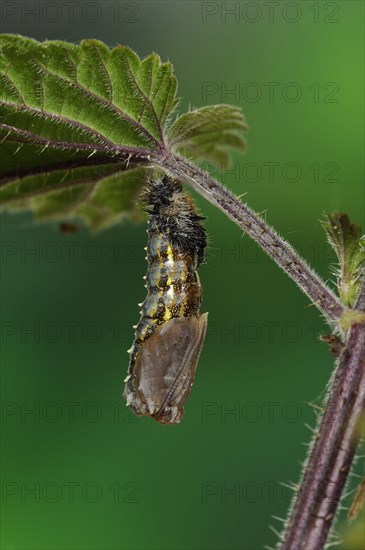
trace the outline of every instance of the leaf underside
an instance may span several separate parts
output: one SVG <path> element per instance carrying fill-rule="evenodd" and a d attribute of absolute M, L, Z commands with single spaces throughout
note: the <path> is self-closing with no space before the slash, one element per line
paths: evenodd
<path fill-rule="evenodd" d="M 238 150 L 244 150 L 246 147 L 246 142 L 242 135 L 243 131 L 247 130 L 247 126 L 243 117 L 240 109 L 229 105 L 221 104 L 201 108 L 197 110 L 186 113 L 179 117 L 175 123 L 171 126 L 168 137 L 170 146 L 182 154 L 197 161 L 209 160 L 217 164 L 222 168 L 226 168 L 229 162 L 229 148 L 234 148 Z"/>
<path fill-rule="evenodd" d="M 247 126 L 239 109 L 223 105 L 203 108 L 183 115 L 171 125 L 171 116 L 178 103 L 176 95 L 177 83 L 171 63 L 163 63 L 155 52 L 141 60 L 129 47 L 119 45 L 111 50 L 98 40 L 85 40 L 78 45 L 60 41 L 47 41 L 40 43 L 31 39 L 13 35 L 0 35 L 0 199 L 2 207 L 14 209 L 31 209 L 38 219 L 58 219 L 80 216 L 94 229 L 106 227 L 127 214 L 133 217 L 140 216 L 135 206 L 136 198 L 145 181 L 151 153 L 158 155 L 167 150 L 186 155 L 197 160 L 214 159 L 226 165 L 228 160 L 227 148 L 244 149 L 244 141 L 240 134 Z"/>

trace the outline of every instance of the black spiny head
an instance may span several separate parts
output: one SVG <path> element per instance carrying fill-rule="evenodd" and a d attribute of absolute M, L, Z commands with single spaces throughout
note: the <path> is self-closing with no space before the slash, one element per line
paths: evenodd
<path fill-rule="evenodd" d="M 204 252 L 206 245 L 206 233 L 204 228 L 200 222 L 205 218 L 200 216 L 197 211 L 193 201 L 184 191 L 180 182 L 165 175 L 160 179 L 154 179 L 149 182 L 144 196 L 145 208 L 148 213 L 157 218 L 159 228 L 162 233 L 169 237 L 173 246 L 187 252 L 197 252 L 199 265 L 204 259 Z"/>

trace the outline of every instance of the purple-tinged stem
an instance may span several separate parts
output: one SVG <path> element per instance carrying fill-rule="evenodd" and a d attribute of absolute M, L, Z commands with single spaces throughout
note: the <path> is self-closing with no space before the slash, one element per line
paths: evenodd
<path fill-rule="evenodd" d="M 332 385 L 325 411 L 321 420 L 295 501 L 284 534 L 280 550 L 319 550 L 324 547 L 349 473 L 360 436 L 360 424 L 364 413 L 365 403 L 365 324 L 355 324 L 349 330 Z M 365 311 L 365 279 L 355 305 L 358 310 Z"/>

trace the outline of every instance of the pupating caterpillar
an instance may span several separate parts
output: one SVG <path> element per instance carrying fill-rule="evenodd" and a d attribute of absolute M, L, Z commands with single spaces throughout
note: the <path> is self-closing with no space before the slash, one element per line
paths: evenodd
<path fill-rule="evenodd" d="M 204 253 L 206 245 L 206 234 L 201 222 L 203 218 L 197 213 L 192 199 L 183 192 L 181 183 L 164 175 L 161 179 L 153 179 L 148 184 L 144 199 L 148 216 L 148 235 L 147 254 L 148 268 L 146 278 L 147 297 L 141 306 L 141 317 L 135 329 L 135 338 L 130 351 L 130 359 L 124 393 L 128 405 L 137 416 L 150 416 L 160 423 L 169 424 L 179 423 L 184 415 L 184 404 L 191 390 L 197 365 L 207 328 L 207 313 L 200 315 L 201 295 L 201 287 L 197 270 L 204 259 Z"/>

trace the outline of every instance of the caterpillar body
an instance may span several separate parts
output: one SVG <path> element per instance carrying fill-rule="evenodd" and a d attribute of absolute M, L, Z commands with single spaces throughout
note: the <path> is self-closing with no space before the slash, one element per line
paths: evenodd
<path fill-rule="evenodd" d="M 207 327 L 207 313 L 200 316 L 201 294 L 201 287 L 197 270 L 204 258 L 204 252 L 206 245 L 206 233 L 201 223 L 202 217 L 197 214 L 192 199 L 183 192 L 182 185 L 177 181 L 166 176 L 149 182 L 145 196 L 146 210 L 149 216 L 147 254 L 148 268 L 146 278 L 147 295 L 141 309 L 141 317 L 136 327 L 134 341 L 130 352 L 130 359 L 124 394 L 128 404 L 137 416 L 150 416 L 160 423 L 171 424 L 180 422 L 184 413 L 183 406 L 190 392 Z"/>

